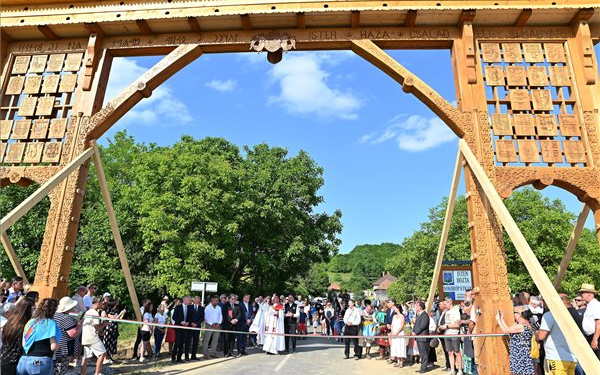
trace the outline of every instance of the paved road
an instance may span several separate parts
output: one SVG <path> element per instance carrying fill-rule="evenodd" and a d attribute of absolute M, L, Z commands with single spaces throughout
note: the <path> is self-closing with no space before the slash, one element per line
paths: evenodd
<path fill-rule="evenodd" d="M 258 349 L 250 349 L 248 356 L 227 359 L 221 358 L 172 365 L 167 358 L 145 364 L 134 362 L 127 362 L 117 365 L 112 365 L 114 369 L 122 373 L 158 375 L 224 374 L 231 375 L 268 375 L 291 374 L 316 375 L 363 375 L 367 372 L 380 375 L 391 374 L 402 375 L 415 374 L 419 367 L 418 365 L 408 366 L 404 368 L 395 368 L 391 365 L 374 359 L 350 360 L 343 359 L 343 344 L 330 340 L 318 338 L 309 338 L 298 342 L 298 353 L 286 355 L 267 355 Z M 445 374 L 440 368 L 428 372 L 429 374 L 438 375 Z"/>

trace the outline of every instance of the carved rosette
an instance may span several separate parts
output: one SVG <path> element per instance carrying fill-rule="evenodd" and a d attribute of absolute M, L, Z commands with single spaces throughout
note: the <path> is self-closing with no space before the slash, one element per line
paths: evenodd
<path fill-rule="evenodd" d="M 250 49 L 259 52 L 265 50 L 269 52 L 275 52 L 281 49 L 286 52 L 292 49 L 295 49 L 295 45 L 296 41 L 294 36 L 286 32 L 272 31 L 266 33 L 261 33 L 253 37 L 250 44 Z"/>

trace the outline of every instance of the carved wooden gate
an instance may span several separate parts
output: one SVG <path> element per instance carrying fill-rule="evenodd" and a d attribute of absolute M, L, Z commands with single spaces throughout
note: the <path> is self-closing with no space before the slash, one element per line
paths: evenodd
<path fill-rule="evenodd" d="M 506 199 L 514 189 L 529 183 L 540 189 L 552 184 L 572 192 L 586 205 L 583 212 L 593 211 L 600 242 L 600 87 L 593 45 L 600 40 L 600 8 L 596 2 L 572 0 L 565 4 L 539 0 L 534 8 L 528 1 L 410 1 L 307 1 L 280 0 L 272 3 L 250 0 L 129 0 L 125 1 L 49 0 L 3 0 L 1 36 L 1 184 L 47 183 L 68 167 L 74 172 L 50 192 L 51 205 L 34 284 L 43 296 L 60 297 L 66 293 L 88 168 L 86 149 L 132 107 L 180 69 L 204 53 L 245 52 L 252 46 L 267 47 L 270 62 L 279 60 L 277 42 L 285 49 L 310 50 L 351 49 L 400 83 L 404 91 L 418 97 L 462 139 L 460 161 L 464 158 L 475 285 L 482 314 L 477 325 L 477 332 L 495 332 L 494 312 L 501 309 L 510 315 L 511 308 L 502 238 L 502 226 L 509 230 L 506 216 L 499 213 L 495 193 Z M 383 49 L 444 48 L 451 50 L 458 104 L 456 108 L 385 53 Z M 101 109 L 113 57 L 162 54 L 167 56 Z M 489 338 L 476 341 L 481 374 L 508 374 L 507 350 L 502 340 Z M 568 338 L 585 367 L 600 366 L 581 336 Z M 572 327 L 556 293 L 548 292 L 547 300 L 561 327 Z M 5 232 L 14 221 L 3 219 L 2 240 L 8 251 L 11 244 Z M 547 286 L 547 275 L 531 273 L 541 290 Z M 17 269 L 19 260 L 11 257 Z"/>

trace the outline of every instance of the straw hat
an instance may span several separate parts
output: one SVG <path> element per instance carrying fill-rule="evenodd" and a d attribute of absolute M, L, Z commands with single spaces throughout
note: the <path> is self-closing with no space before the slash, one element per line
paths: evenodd
<path fill-rule="evenodd" d="M 594 289 L 594 285 L 592 284 L 587 284 L 583 283 L 579 291 L 580 293 L 583 292 L 587 292 L 597 294 L 598 292 L 598 291 Z"/>
<path fill-rule="evenodd" d="M 70 297 L 67 296 L 60 299 L 56 312 L 61 313 L 67 312 L 68 311 L 75 307 L 78 303 L 70 298 Z"/>

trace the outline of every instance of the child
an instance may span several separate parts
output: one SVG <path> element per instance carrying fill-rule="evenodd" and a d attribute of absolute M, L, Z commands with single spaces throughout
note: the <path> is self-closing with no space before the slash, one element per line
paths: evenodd
<path fill-rule="evenodd" d="M 307 334 L 307 318 L 308 316 L 304 308 L 304 304 L 300 304 L 300 312 L 298 320 L 298 334 L 305 335 Z M 304 338 L 302 339 L 307 339 L 305 338 Z"/>

